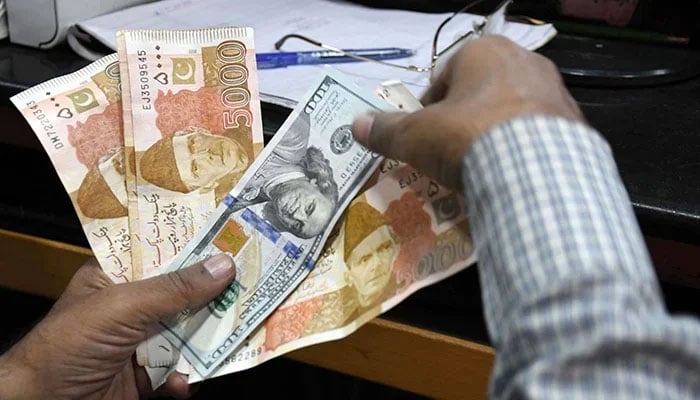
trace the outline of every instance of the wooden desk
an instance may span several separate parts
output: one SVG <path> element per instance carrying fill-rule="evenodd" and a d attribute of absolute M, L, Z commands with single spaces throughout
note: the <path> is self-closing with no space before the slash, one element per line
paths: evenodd
<path fill-rule="evenodd" d="M 458 399 L 486 399 L 487 384 L 493 362 L 493 349 L 480 344 L 404 324 L 376 318 L 345 339 L 316 345 L 289 353 L 287 357 L 295 360 L 373 381 L 433 398 Z M 82 247 L 4 230 L 0 230 L 0 285 L 11 289 L 52 298 L 58 297 L 78 267 L 93 254 L 89 249 Z"/>

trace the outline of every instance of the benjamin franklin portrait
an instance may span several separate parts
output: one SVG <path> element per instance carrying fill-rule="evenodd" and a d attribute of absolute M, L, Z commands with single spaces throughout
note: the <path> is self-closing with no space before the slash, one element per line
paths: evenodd
<path fill-rule="evenodd" d="M 245 206 L 264 202 L 263 217 L 278 230 L 288 232 L 300 238 L 311 238 L 323 232 L 334 214 L 338 199 L 338 190 L 330 164 L 320 149 L 309 145 L 309 117 L 303 113 L 297 118 L 285 135 L 276 145 L 260 169 L 248 183 L 241 194 Z"/>

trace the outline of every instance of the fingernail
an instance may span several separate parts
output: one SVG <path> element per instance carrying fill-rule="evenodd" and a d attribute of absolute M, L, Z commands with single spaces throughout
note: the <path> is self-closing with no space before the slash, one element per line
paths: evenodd
<path fill-rule="evenodd" d="M 361 143 L 366 144 L 371 129 L 374 121 L 374 115 L 370 114 L 363 114 L 357 117 L 353 125 L 353 134 L 356 140 Z"/>
<path fill-rule="evenodd" d="M 232 257 L 226 253 L 222 253 L 213 257 L 209 259 L 204 262 L 204 267 L 210 274 L 213 278 L 218 279 L 228 276 L 230 270 L 234 267 L 234 263 Z"/>

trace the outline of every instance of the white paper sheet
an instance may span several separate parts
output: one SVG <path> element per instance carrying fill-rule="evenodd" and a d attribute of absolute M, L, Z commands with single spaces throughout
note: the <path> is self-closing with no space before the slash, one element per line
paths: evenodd
<path fill-rule="evenodd" d="M 403 47 L 415 50 L 415 56 L 395 61 L 422 67 L 429 65 L 434 31 L 449 14 L 430 14 L 407 11 L 374 9 L 338 0 L 168 0 L 135 7 L 81 22 L 80 27 L 111 48 L 116 49 L 116 32 L 121 29 L 189 29 L 228 25 L 253 27 L 255 31 L 256 53 L 275 52 L 274 43 L 287 33 L 299 33 L 339 48 Z M 295 66 L 286 68 L 259 70 L 260 91 L 267 95 L 264 100 L 286 106 L 291 105 L 283 99 L 297 100 L 305 92 L 321 66 Z M 388 79 L 400 79 L 417 96 L 421 95 L 429 83 L 429 74 L 413 72 L 369 62 L 334 64 L 337 69 L 355 78 L 359 85 L 372 89 Z M 551 24 L 536 26 L 506 22 L 499 33 L 532 50 L 544 45 L 557 33 Z M 468 31 L 474 22 L 481 21 L 483 17 L 465 14 L 457 17 L 442 29 L 440 42 L 446 45 L 461 33 Z M 283 46 L 285 51 L 319 49 L 298 40 L 291 39 Z"/>

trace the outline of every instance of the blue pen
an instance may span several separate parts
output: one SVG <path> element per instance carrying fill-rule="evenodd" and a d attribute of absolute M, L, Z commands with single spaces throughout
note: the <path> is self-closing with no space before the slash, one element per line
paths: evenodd
<path fill-rule="evenodd" d="M 289 52 L 261 53 L 256 55 L 257 69 L 264 69 L 283 68 L 295 65 L 307 65 L 356 62 L 363 61 L 355 58 L 349 57 L 340 53 L 328 50 L 319 50 L 321 51 Z M 372 49 L 343 49 L 344 52 L 377 60 L 386 60 L 410 57 L 414 55 L 414 51 L 409 49 L 395 48 L 376 48 Z"/>

